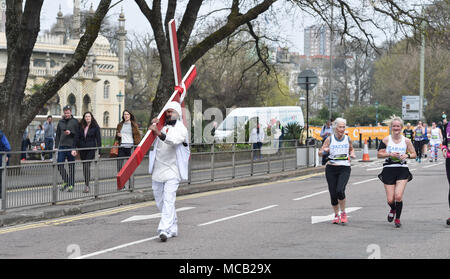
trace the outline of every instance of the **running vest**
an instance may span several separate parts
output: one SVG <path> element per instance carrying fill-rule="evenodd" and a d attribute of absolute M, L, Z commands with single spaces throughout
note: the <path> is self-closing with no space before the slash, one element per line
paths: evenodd
<path fill-rule="evenodd" d="M 431 129 L 430 138 L 430 144 L 432 145 L 441 144 L 440 133 L 439 134 L 440 129 L 438 128 L 433 128 L 435 129 Z"/>
<path fill-rule="evenodd" d="M 329 162 L 335 165 L 344 166 L 350 166 L 349 155 L 349 139 L 347 135 L 344 135 L 344 138 L 340 141 L 336 138 L 334 134 L 330 137 L 330 144 L 329 146 L 330 150 L 328 158 L 329 158 Z"/>
<path fill-rule="evenodd" d="M 405 138 L 402 134 L 401 138 L 402 136 L 400 143 L 396 144 L 393 140 L 391 135 L 389 135 L 387 147 L 386 145 L 386 152 L 389 153 L 393 153 L 395 152 L 401 154 L 405 154 L 407 150 L 407 146 L 406 143 Z M 382 167 L 407 167 L 407 163 L 406 160 L 403 161 L 395 157 L 388 157 L 390 158 L 386 158 L 385 162 Z"/>
<path fill-rule="evenodd" d="M 411 129 L 404 129 L 403 133 L 405 137 L 411 140 L 413 139 L 413 130 Z"/>
<path fill-rule="evenodd" d="M 417 128 L 413 131 L 415 131 L 415 136 L 414 140 L 416 141 L 420 141 L 424 140 L 424 135 L 422 129 L 423 128 Z"/>

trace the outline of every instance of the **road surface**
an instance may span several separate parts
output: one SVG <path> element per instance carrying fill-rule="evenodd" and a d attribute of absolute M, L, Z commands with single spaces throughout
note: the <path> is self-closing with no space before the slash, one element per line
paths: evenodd
<path fill-rule="evenodd" d="M 446 179 L 444 162 L 441 158 L 437 163 L 410 161 L 410 168 L 414 177 L 405 190 L 402 220 L 403 225 L 399 230 L 385 220 L 388 210 L 383 185 L 376 177 L 381 171 L 382 160 L 376 160 L 370 163 L 354 162 L 351 177 L 346 189 L 349 223 L 345 226 L 332 224 L 328 217 L 332 212 L 324 174 L 314 174 L 280 181 L 178 197 L 176 206 L 178 210 L 179 236 L 170 239 L 165 243 L 160 242 L 156 232 L 159 219 L 154 201 L 80 215 L 10 227 L 0 228 L 0 258 L 122 258 L 131 259 L 140 258 L 153 259 L 176 258 L 224 259 L 329 258 L 354 258 L 358 259 L 377 258 L 450 258 L 450 230 L 445 223 L 449 215 L 447 199 L 449 187 Z"/>

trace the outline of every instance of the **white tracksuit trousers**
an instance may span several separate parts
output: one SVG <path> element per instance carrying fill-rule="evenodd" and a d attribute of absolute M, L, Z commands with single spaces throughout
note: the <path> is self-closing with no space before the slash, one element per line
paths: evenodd
<path fill-rule="evenodd" d="M 166 233 L 168 237 L 177 236 L 178 233 L 177 218 L 175 206 L 176 196 L 176 192 L 178 188 L 180 180 L 176 179 L 172 179 L 165 182 L 159 182 L 152 180 L 152 187 L 155 200 L 157 207 L 161 213 L 161 219 L 158 228 L 158 235 L 162 232 Z"/>

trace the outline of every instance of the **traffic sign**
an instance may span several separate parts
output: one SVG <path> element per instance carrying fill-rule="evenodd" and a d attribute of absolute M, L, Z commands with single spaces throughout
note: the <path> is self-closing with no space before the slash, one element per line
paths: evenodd
<path fill-rule="evenodd" d="M 402 119 L 407 120 L 420 120 L 420 109 L 419 111 L 420 105 L 420 96 L 402 96 Z"/>
<path fill-rule="evenodd" d="M 302 89 L 306 90 L 310 90 L 314 88 L 317 84 L 318 83 L 318 79 L 317 75 L 314 71 L 310 70 L 303 70 L 298 76 L 297 83 Z M 309 89 L 308 87 L 309 85 Z"/>

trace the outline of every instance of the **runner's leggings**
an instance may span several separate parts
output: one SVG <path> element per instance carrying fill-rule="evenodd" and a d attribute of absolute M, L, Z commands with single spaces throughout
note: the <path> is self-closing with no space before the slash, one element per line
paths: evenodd
<path fill-rule="evenodd" d="M 439 144 L 430 144 L 430 159 L 436 159 L 438 158 Z"/>
<path fill-rule="evenodd" d="M 425 141 L 423 140 L 421 141 L 414 141 L 414 145 L 417 156 L 417 158 L 421 159 L 422 158 L 422 154 L 423 146 Z"/>
<path fill-rule="evenodd" d="M 350 177 L 351 170 L 350 166 L 341 166 L 327 165 L 325 170 L 326 178 L 328 185 L 331 200 L 331 204 L 334 206 L 338 205 L 338 200 L 345 200 L 345 189 L 347 184 Z"/>

